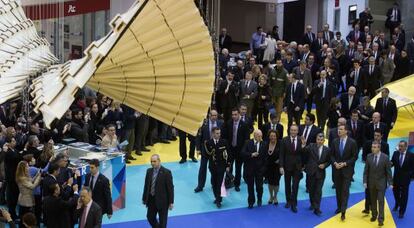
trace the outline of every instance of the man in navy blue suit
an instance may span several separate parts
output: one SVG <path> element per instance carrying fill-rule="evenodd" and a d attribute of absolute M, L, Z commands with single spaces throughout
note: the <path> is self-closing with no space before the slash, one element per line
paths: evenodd
<path fill-rule="evenodd" d="M 291 82 L 286 88 L 284 104 L 284 111 L 287 112 L 288 118 L 288 130 L 293 123 L 293 119 L 295 121 L 296 125 L 300 125 L 300 121 L 304 108 L 305 96 L 304 92 L 305 93 L 304 85 L 297 80 L 298 78 L 293 72 L 288 78 L 292 81 Z"/>

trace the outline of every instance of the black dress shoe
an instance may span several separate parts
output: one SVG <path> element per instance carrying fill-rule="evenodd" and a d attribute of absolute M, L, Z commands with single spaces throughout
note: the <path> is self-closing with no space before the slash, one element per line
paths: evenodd
<path fill-rule="evenodd" d="M 203 191 L 203 189 L 198 187 L 194 189 L 194 192 L 197 193 Z"/>
<path fill-rule="evenodd" d="M 217 202 L 217 200 L 214 200 L 213 203 L 216 204 Z"/>
<path fill-rule="evenodd" d="M 186 162 L 186 159 L 181 159 L 179 162 L 179 164 L 182 164 Z"/>
<path fill-rule="evenodd" d="M 151 150 L 145 147 L 144 147 L 140 149 L 142 150 L 140 151 L 148 152 Z"/>
<path fill-rule="evenodd" d="M 382 221 L 378 223 L 378 226 L 383 226 L 384 224 Z"/>
<path fill-rule="evenodd" d="M 362 211 L 362 213 L 367 214 L 371 213 L 370 212 L 369 210 L 365 209 Z"/>
<path fill-rule="evenodd" d="M 289 202 L 288 201 L 285 205 L 285 208 L 290 208 L 291 206 Z"/>
<path fill-rule="evenodd" d="M 126 159 L 125 161 L 128 165 L 129 164 L 132 162 Z"/>
<path fill-rule="evenodd" d="M 135 160 L 137 159 L 131 156 L 128 156 L 127 159 L 130 160 Z M 141 155 L 142 155 L 142 154 L 141 153 Z"/>
<path fill-rule="evenodd" d="M 235 190 L 236 192 L 240 192 L 240 190 L 239 186 L 235 186 Z"/>
<path fill-rule="evenodd" d="M 144 155 L 140 152 L 135 152 L 136 155 L 140 156 Z"/>
<path fill-rule="evenodd" d="M 273 201 L 268 201 L 269 206 L 270 205 L 273 204 Z"/>
<path fill-rule="evenodd" d="M 257 203 L 257 206 L 260 207 L 262 206 L 262 201 L 260 199 Z"/>
<path fill-rule="evenodd" d="M 398 211 L 398 206 L 394 206 L 393 210 L 391 211 Z"/>
<path fill-rule="evenodd" d="M 292 212 L 297 213 L 297 207 L 296 206 L 292 206 L 291 209 Z"/>
<path fill-rule="evenodd" d="M 376 217 L 372 216 L 374 217 L 371 217 L 370 221 L 372 222 L 376 221 Z"/>
<path fill-rule="evenodd" d="M 346 217 L 344 212 L 343 214 L 342 212 L 341 216 L 341 220 L 344 221 Z"/>
<path fill-rule="evenodd" d="M 163 144 L 170 144 L 170 142 L 166 140 L 160 140 L 159 142 Z"/>
<path fill-rule="evenodd" d="M 197 163 L 198 162 L 196 158 L 192 157 L 194 158 L 189 158 L 193 161 L 191 162 Z"/>
<path fill-rule="evenodd" d="M 274 201 L 274 205 L 277 206 L 279 206 L 277 205 L 279 204 L 277 200 L 275 203 Z"/>
<path fill-rule="evenodd" d="M 248 209 L 252 209 L 253 207 L 252 203 L 251 205 L 250 203 L 248 206 Z"/>
<path fill-rule="evenodd" d="M 335 189 L 335 184 L 333 184 L 331 188 L 334 189 Z"/>
<path fill-rule="evenodd" d="M 399 214 L 398 218 L 400 218 L 400 219 L 404 218 L 404 214 Z"/>
<path fill-rule="evenodd" d="M 319 216 L 323 213 L 318 209 L 315 209 L 314 212 L 315 215 Z"/>
<path fill-rule="evenodd" d="M 336 209 L 335 212 L 335 214 L 338 214 L 342 211 L 340 209 Z"/>
<path fill-rule="evenodd" d="M 309 193 L 309 189 L 307 187 L 306 189 L 306 193 Z"/>
<path fill-rule="evenodd" d="M 313 206 L 311 206 L 310 205 L 309 210 L 314 210 Z"/>
<path fill-rule="evenodd" d="M 216 202 L 216 204 L 217 208 L 221 208 L 221 203 L 220 202 Z"/>

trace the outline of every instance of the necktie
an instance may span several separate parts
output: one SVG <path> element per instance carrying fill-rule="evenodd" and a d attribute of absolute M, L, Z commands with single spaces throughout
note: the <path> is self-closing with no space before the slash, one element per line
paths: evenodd
<path fill-rule="evenodd" d="M 377 166 L 378 162 L 378 155 L 376 155 L 375 154 L 374 159 L 375 166 Z"/>
<path fill-rule="evenodd" d="M 355 33 L 355 42 L 357 42 L 359 37 L 359 33 L 357 30 Z"/>
<path fill-rule="evenodd" d="M 386 109 L 387 103 L 387 99 L 385 97 L 383 104 L 383 109 Z"/>
<path fill-rule="evenodd" d="M 91 175 L 91 178 L 89 186 L 91 189 L 92 191 L 94 187 L 94 177 L 95 176 Z"/>
<path fill-rule="evenodd" d="M 344 146 L 344 141 L 342 138 L 340 141 L 340 146 L 339 150 L 341 158 L 343 156 Z"/>
<path fill-rule="evenodd" d="M 349 96 L 348 108 L 350 111 L 351 107 L 353 100 L 353 96 Z"/>
<path fill-rule="evenodd" d="M 85 228 L 87 216 L 87 209 L 86 205 L 83 209 L 81 222 L 80 224 L 80 228 Z"/>
<path fill-rule="evenodd" d="M 400 156 L 399 161 L 400 167 L 404 166 L 403 165 L 403 163 L 404 153 L 400 153 Z"/>
<path fill-rule="evenodd" d="M 356 124 L 357 123 L 353 122 L 353 133 L 355 137 L 356 133 L 356 128 L 357 130 Z"/>
<path fill-rule="evenodd" d="M 323 45 L 322 39 L 319 39 L 319 42 L 321 49 Z"/>
<path fill-rule="evenodd" d="M 307 141 L 308 135 L 308 126 L 305 127 L 304 135 L 302 136 L 304 136 L 306 141 Z"/>
<path fill-rule="evenodd" d="M 356 86 L 358 82 L 359 74 L 359 70 L 358 68 L 355 72 L 354 85 Z"/>
<path fill-rule="evenodd" d="M 370 69 L 370 73 L 368 74 L 372 75 L 373 70 L 373 66 L 371 64 Z"/>
<path fill-rule="evenodd" d="M 248 82 L 246 80 L 245 85 L 246 90 L 248 87 Z"/>
<path fill-rule="evenodd" d="M 330 32 L 325 32 L 325 39 L 329 41 L 330 40 L 329 33 Z"/>
<path fill-rule="evenodd" d="M 293 138 L 291 144 L 291 151 L 294 152 L 295 152 L 295 138 Z"/>
<path fill-rule="evenodd" d="M 150 194 L 153 196 L 155 196 L 155 185 L 158 172 L 158 170 L 154 169 L 153 172 L 151 185 Z"/>
<path fill-rule="evenodd" d="M 313 42 L 313 38 L 310 32 L 308 34 L 310 42 Z"/>
<path fill-rule="evenodd" d="M 235 147 L 237 146 L 237 122 L 234 122 L 233 127 L 233 133 L 232 142 L 232 146 Z"/>

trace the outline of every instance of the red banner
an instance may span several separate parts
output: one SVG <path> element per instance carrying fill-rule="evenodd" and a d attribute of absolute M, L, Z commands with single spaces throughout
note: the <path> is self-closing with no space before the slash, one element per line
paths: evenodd
<path fill-rule="evenodd" d="M 110 0 L 76 0 L 72 1 L 67 1 L 63 3 L 59 3 L 36 5 L 23 6 L 27 17 L 33 20 L 47 19 L 54 18 L 71 16 L 104 10 L 110 10 Z"/>

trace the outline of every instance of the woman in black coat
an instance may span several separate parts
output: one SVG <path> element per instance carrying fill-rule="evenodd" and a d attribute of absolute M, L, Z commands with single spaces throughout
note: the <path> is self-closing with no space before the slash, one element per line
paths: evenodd
<path fill-rule="evenodd" d="M 279 153 L 280 149 L 278 139 L 278 133 L 274 130 L 270 130 L 268 134 L 269 139 L 269 143 L 265 145 L 267 146 L 266 150 L 267 152 L 266 163 L 266 167 L 265 178 L 267 179 L 270 198 L 268 202 L 270 204 L 278 205 L 277 195 L 279 188 L 279 182 L 281 177 L 279 169 L 280 168 L 279 163 Z"/>
<path fill-rule="evenodd" d="M 271 102 L 271 89 L 269 85 L 267 83 L 267 76 L 263 74 L 259 77 L 258 90 L 258 95 L 257 95 L 255 103 L 258 117 L 258 128 L 261 129 L 264 121 L 264 124 L 268 123 L 269 107 L 268 107 Z"/>

